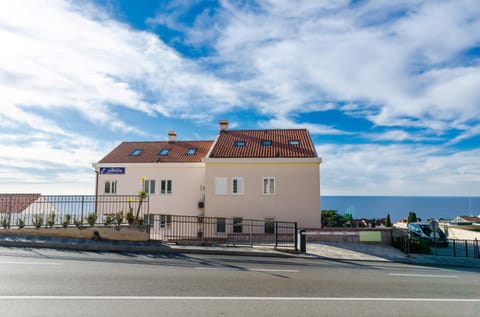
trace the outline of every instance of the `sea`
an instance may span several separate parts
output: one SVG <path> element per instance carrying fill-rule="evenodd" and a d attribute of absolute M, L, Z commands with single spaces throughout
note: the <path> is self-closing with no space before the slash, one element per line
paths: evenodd
<path fill-rule="evenodd" d="M 392 221 L 395 222 L 408 217 L 409 212 L 415 212 L 418 217 L 425 221 L 430 218 L 437 219 L 452 219 L 458 216 L 480 216 L 480 196 L 470 197 L 463 197 L 457 196 L 453 197 L 437 196 L 321 196 L 320 202 L 321 210 L 336 210 L 341 215 L 349 213 L 356 219 L 366 218 L 370 219 L 385 218 L 389 213 Z"/>

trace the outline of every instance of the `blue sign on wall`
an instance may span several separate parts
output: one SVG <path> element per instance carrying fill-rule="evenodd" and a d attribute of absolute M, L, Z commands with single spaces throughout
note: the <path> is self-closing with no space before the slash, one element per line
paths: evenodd
<path fill-rule="evenodd" d="M 101 167 L 100 170 L 100 174 L 125 174 L 125 168 L 123 167 Z"/>

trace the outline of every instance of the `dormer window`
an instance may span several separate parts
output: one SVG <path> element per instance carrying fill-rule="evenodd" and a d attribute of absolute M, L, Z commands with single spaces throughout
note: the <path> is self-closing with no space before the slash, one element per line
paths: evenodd
<path fill-rule="evenodd" d="M 130 153 L 130 156 L 137 156 L 141 154 L 143 150 L 138 148 L 134 150 Z"/>
<path fill-rule="evenodd" d="M 270 140 L 262 140 L 260 144 L 262 146 L 270 146 L 272 145 L 272 141 Z"/>
<path fill-rule="evenodd" d="M 288 145 L 292 146 L 296 146 L 300 145 L 300 141 L 298 140 L 289 140 L 288 143 Z"/>
<path fill-rule="evenodd" d="M 165 149 L 161 149 L 159 153 L 160 156 L 165 156 L 169 154 L 170 150 L 169 148 L 163 148 Z"/>
<path fill-rule="evenodd" d="M 234 143 L 235 148 L 236 147 L 244 147 L 246 145 L 246 141 L 240 140 L 236 141 Z"/>
<path fill-rule="evenodd" d="M 189 148 L 186 152 L 185 154 L 188 155 L 195 155 L 198 149 L 196 148 Z"/>

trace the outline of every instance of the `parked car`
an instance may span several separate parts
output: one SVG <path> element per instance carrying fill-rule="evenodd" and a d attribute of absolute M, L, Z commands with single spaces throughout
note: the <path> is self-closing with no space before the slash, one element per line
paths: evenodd
<path fill-rule="evenodd" d="M 437 224 L 435 232 L 431 229 L 435 227 L 432 223 L 428 222 L 413 222 L 408 224 L 408 231 L 411 238 L 422 238 L 430 241 L 431 245 L 442 246 L 448 246 L 448 241 L 447 237 L 443 231 L 439 229 Z"/>

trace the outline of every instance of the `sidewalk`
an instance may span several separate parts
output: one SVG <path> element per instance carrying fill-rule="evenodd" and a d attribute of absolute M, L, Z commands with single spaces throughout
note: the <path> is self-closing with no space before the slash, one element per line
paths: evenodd
<path fill-rule="evenodd" d="M 391 246 L 348 243 L 307 243 L 307 254 L 296 254 L 278 251 L 268 247 L 223 247 L 185 246 L 153 242 L 100 241 L 64 238 L 36 237 L 30 236 L 0 235 L 0 247 L 44 248 L 78 250 L 79 251 L 118 252 L 186 253 L 207 254 L 240 255 L 278 257 L 297 257 L 301 258 L 354 261 L 396 262 L 421 265 L 452 266 L 471 267 L 480 268 L 480 259 L 441 256 L 419 255 L 406 255 L 399 250 Z"/>

